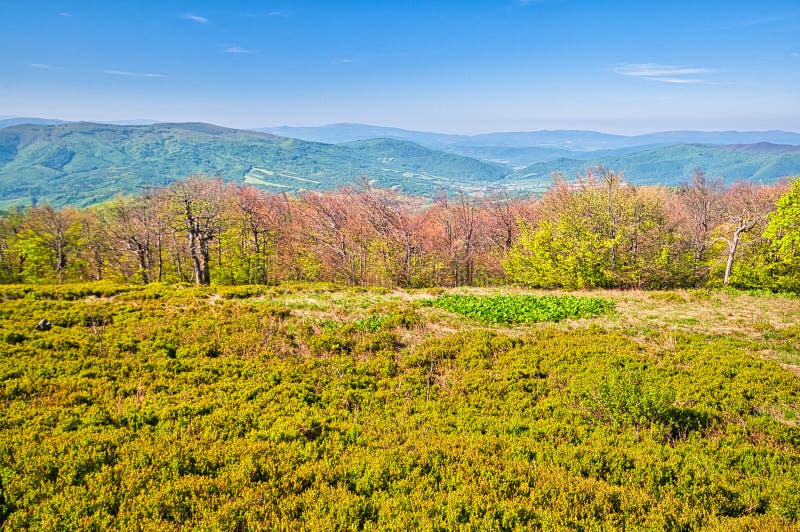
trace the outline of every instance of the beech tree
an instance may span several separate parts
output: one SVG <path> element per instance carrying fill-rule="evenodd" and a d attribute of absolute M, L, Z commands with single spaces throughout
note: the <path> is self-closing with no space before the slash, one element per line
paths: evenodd
<path fill-rule="evenodd" d="M 23 230 L 26 214 L 25 210 L 16 206 L 0 215 L 0 281 L 5 283 L 18 282 L 21 278 L 22 269 L 24 265 L 24 255 L 21 255 L 15 248 L 19 233 Z"/>
<path fill-rule="evenodd" d="M 123 258 L 122 263 L 128 257 L 132 258 L 136 266 L 131 277 L 139 279 L 142 283 L 146 284 L 153 280 L 154 244 L 157 239 L 156 230 L 158 226 L 155 220 L 156 216 L 151 198 L 142 197 L 138 198 L 117 197 L 102 212 L 111 247 Z"/>
<path fill-rule="evenodd" d="M 307 209 L 303 220 L 311 244 L 316 248 L 318 256 L 335 278 L 344 278 L 348 284 L 355 285 L 362 284 L 366 260 L 365 251 L 360 249 L 351 226 L 360 223 L 349 196 L 342 190 L 338 193 L 309 193 L 302 196 L 302 206 Z"/>
<path fill-rule="evenodd" d="M 479 208 L 477 200 L 460 191 L 453 200 L 443 194 L 437 201 L 435 207 L 444 236 L 445 250 L 450 267 L 451 280 L 453 285 L 473 285 L 475 278 L 475 263 L 480 239 L 477 214 Z"/>
<path fill-rule="evenodd" d="M 720 219 L 723 188 L 721 179 L 710 179 L 701 168 L 695 168 L 691 182 L 681 185 L 678 195 L 683 211 L 684 218 L 683 222 L 694 257 L 699 263 L 705 259 L 706 252 L 711 240 L 711 233 Z"/>
<path fill-rule="evenodd" d="M 392 191 L 376 189 L 363 182 L 359 187 L 357 197 L 362 211 L 374 234 L 374 239 L 370 246 L 370 264 L 375 275 L 372 281 L 409 287 L 413 285 L 422 247 L 419 236 L 419 219 L 412 212 L 419 209 L 419 202 L 413 202 Z"/>
<path fill-rule="evenodd" d="M 722 284 L 727 287 L 730 283 L 734 265 L 745 238 L 758 227 L 763 228 L 768 214 L 774 207 L 778 189 L 774 187 L 759 187 L 747 182 L 738 182 L 725 191 L 722 197 L 723 207 L 722 222 L 717 228 L 718 235 L 717 240 L 724 243 L 724 270 Z"/>
<path fill-rule="evenodd" d="M 537 205 L 537 219 L 533 224 L 522 222 L 520 239 L 506 255 L 505 267 L 510 280 L 531 286 L 576 288 L 593 287 L 645 287 L 667 285 L 673 266 L 670 248 L 675 238 L 663 205 L 664 189 L 641 189 L 624 183 L 619 174 L 601 168 L 596 171 L 587 171 L 573 187 L 557 174 L 554 186 Z"/>
<path fill-rule="evenodd" d="M 105 269 L 108 262 L 111 249 L 105 225 L 99 217 L 96 210 L 86 210 L 78 214 L 79 233 L 77 245 L 76 256 L 82 268 L 81 277 L 99 281 L 104 278 Z"/>
<path fill-rule="evenodd" d="M 66 276 L 66 270 L 74 253 L 81 232 L 76 209 L 68 208 L 57 210 L 48 205 L 38 207 L 30 207 L 21 230 L 18 234 L 14 249 L 24 263 L 24 270 L 28 279 L 40 279 L 47 276 L 42 268 L 49 268 L 59 283 L 64 283 Z"/>
<path fill-rule="evenodd" d="M 787 290 L 798 287 L 800 232 L 797 228 L 798 183 L 766 186 L 740 183 L 724 190 L 701 171 L 677 191 L 655 186 L 639 187 L 626 183 L 618 173 L 599 167 L 570 183 L 557 174 L 552 187 L 539 199 L 514 199 L 507 194 L 442 196 L 429 206 L 420 198 L 407 198 L 394 191 L 377 189 L 364 182 L 332 192 L 316 192 L 293 196 L 274 194 L 249 186 L 224 185 L 221 180 L 197 176 L 136 198 L 119 198 L 101 207 L 78 211 L 41 206 L 0 212 L 0 281 L 100 279 L 107 276 L 144 282 L 168 280 L 209 284 L 212 276 L 224 283 L 270 283 L 293 279 L 416 287 L 496 283 L 506 280 L 539 287 L 628 287 L 651 288 L 693 286 L 717 280 L 726 285 Z"/>
<path fill-rule="evenodd" d="M 800 291 L 800 177 L 796 177 L 789 188 L 776 202 L 776 209 L 768 215 L 768 223 L 763 235 L 770 240 L 772 251 L 776 254 L 777 263 L 773 269 L 779 288 L 796 292 Z"/>
<path fill-rule="evenodd" d="M 193 280 L 198 285 L 210 285 L 210 243 L 221 234 L 222 226 L 222 214 L 224 209 L 225 187 L 221 179 L 208 179 L 201 176 L 191 176 L 187 180 L 174 183 L 165 190 L 165 195 L 169 198 L 173 216 L 173 228 L 177 231 L 185 232 L 188 238 L 188 250 L 193 269 Z"/>
<path fill-rule="evenodd" d="M 290 222 L 288 201 L 285 195 L 267 194 L 250 185 L 230 187 L 229 191 L 232 197 L 228 204 L 228 211 L 225 215 L 229 222 L 227 226 L 225 252 L 231 255 L 228 259 L 227 277 L 228 281 L 267 284 L 273 282 L 273 271 L 277 260 L 279 243 Z"/>

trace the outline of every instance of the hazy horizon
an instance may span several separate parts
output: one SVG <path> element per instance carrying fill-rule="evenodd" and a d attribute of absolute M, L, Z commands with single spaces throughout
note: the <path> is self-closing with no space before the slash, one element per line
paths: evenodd
<path fill-rule="evenodd" d="M 605 5 L 579 0 L 442 1 L 432 4 L 297 1 L 151 2 L 99 4 L 87 1 L 0 4 L 0 114 L 107 122 L 142 116 L 169 122 L 205 122 L 243 129 L 281 126 L 310 127 L 344 122 L 457 134 L 565 129 L 589 130 L 626 135 L 675 130 L 796 131 L 800 122 L 800 9 L 795 1 L 628 3 Z"/>
<path fill-rule="evenodd" d="M 737 129 L 702 129 L 646 130 L 626 133 L 596 129 L 565 128 L 561 129 L 547 128 L 532 130 L 502 130 L 466 132 L 426 129 L 413 129 L 395 125 L 379 124 L 371 124 L 351 121 L 317 124 L 280 124 L 246 127 L 238 127 L 220 123 L 197 120 L 174 121 L 153 119 L 113 119 L 107 120 L 82 118 L 73 120 L 69 120 L 59 117 L 0 115 L 0 120 L 29 118 L 33 119 L 60 120 L 67 122 L 78 122 L 104 124 L 127 123 L 126 125 L 141 125 L 165 123 L 207 123 L 218 126 L 249 131 L 255 131 L 261 129 L 274 129 L 286 127 L 295 128 L 320 128 L 344 125 L 350 125 L 383 128 L 398 129 L 426 133 L 453 135 L 474 136 L 486 134 L 520 133 L 546 131 L 563 131 L 570 130 L 624 136 L 635 136 L 659 133 L 664 133 L 686 131 L 693 131 L 709 133 L 740 132 L 738 133 L 779 131 L 800 134 L 800 129 L 765 129 L 759 130 Z"/>

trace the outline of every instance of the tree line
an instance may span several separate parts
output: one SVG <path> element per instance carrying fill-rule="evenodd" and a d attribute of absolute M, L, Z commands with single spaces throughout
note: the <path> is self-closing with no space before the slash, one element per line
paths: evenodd
<path fill-rule="evenodd" d="M 107 279 L 130 282 L 193 282 L 199 284 L 269 284 L 292 280 L 341 282 L 346 284 L 418 287 L 513 283 L 545 288 L 669 288 L 725 285 L 781 291 L 800 291 L 800 179 L 765 186 L 740 181 L 728 187 L 697 169 L 692 179 L 680 187 L 636 186 L 624 181 L 619 173 L 598 167 L 570 183 L 558 174 L 543 197 L 515 197 L 507 192 L 478 195 L 461 193 L 425 200 L 360 183 L 331 192 L 308 192 L 296 195 L 270 193 L 248 185 L 224 183 L 221 179 L 197 175 L 136 197 L 119 197 L 98 206 L 82 209 L 41 206 L 9 209 L 0 214 L 0 283 L 57 282 Z"/>

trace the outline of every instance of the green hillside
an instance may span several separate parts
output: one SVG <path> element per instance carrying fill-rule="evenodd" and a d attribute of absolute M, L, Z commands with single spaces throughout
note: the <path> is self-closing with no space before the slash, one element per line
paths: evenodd
<path fill-rule="evenodd" d="M 508 186 L 524 193 L 543 191 L 551 182 L 551 174 L 559 170 L 569 178 L 598 163 L 622 172 L 633 183 L 675 185 L 687 179 L 698 166 L 711 175 L 724 177 L 728 183 L 741 179 L 767 183 L 800 172 L 800 147 L 765 143 L 722 146 L 691 144 L 585 152 L 576 152 L 555 148 L 521 148 L 466 146 L 439 151 L 405 140 L 381 138 L 332 145 L 198 123 L 138 125 L 127 126 L 86 123 L 18 125 L 0 129 L 0 207 L 46 202 L 55 205 L 87 205 L 108 199 L 118 193 L 140 193 L 145 187 L 162 186 L 192 174 L 220 175 L 227 181 L 250 183 L 272 191 L 330 190 L 364 179 L 379 187 L 396 188 L 406 193 L 430 196 L 442 190 L 478 190 Z M 541 161 L 513 172 L 509 166 L 518 166 L 527 158 Z"/>
<path fill-rule="evenodd" d="M 697 167 L 703 168 L 709 175 L 724 177 L 726 182 L 731 183 L 738 180 L 746 180 L 764 183 L 772 183 L 784 176 L 795 175 L 800 171 L 800 146 L 790 146 L 761 143 L 752 145 L 717 146 L 692 144 L 651 148 L 631 153 L 620 153 L 606 152 L 600 156 L 580 160 L 576 158 L 562 158 L 552 161 L 537 163 L 517 171 L 508 178 L 508 182 L 524 189 L 546 188 L 550 184 L 552 172 L 562 172 L 568 179 L 598 164 L 623 171 L 628 181 L 638 184 L 660 184 L 670 186 L 677 185 L 689 178 Z"/>
<path fill-rule="evenodd" d="M 195 173 L 223 176 L 226 181 L 253 183 L 274 191 L 295 191 L 305 189 L 333 189 L 360 179 L 367 179 L 381 187 L 396 187 L 407 193 L 431 194 L 442 188 L 468 188 L 499 179 L 509 172 L 507 168 L 455 155 L 436 152 L 408 142 L 384 139 L 343 145 L 328 145 L 197 123 L 124 126 L 79 123 L 59 125 L 19 125 L 0 130 L 0 205 L 27 204 L 33 201 L 62 205 L 86 205 L 107 199 L 118 193 L 136 193 L 149 186 L 160 186 Z"/>

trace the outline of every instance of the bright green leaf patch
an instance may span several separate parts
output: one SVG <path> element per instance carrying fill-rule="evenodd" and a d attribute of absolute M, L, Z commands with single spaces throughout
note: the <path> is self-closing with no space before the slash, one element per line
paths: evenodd
<path fill-rule="evenodd" d="M 554 322 L 569 318 L 588 318 L 602 315 L 614 309 L 614 302 L 600 298 L 586 297 L 578 297 L 570 295 L 552 296 L 512 295 L 485 297 L 470 295 L 445 295 L 424 304 L 490 323 L 505 323 L 510 324 L 544 322 Z"/>

